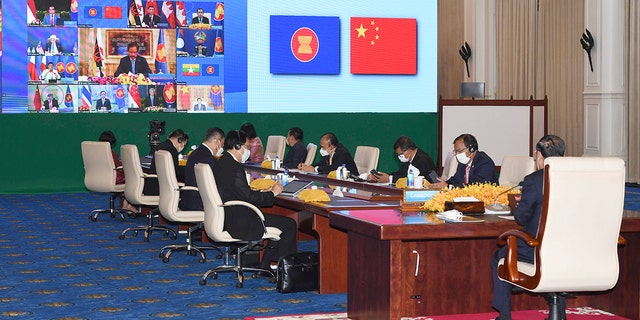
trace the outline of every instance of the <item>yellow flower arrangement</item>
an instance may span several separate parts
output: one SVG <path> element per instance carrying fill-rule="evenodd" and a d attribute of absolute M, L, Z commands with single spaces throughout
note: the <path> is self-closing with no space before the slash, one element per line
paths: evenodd
<path fill-rule="evenodd" d="M 485 183 L 483 184 L 473 184 L 465 186 L 461 188 L 443 189 L 432 198 L 426 202 L 421 208 L 428 211 L 440 212 L 444 211 L 444 203 L 447 201 L 453 201 L 454 198 L 461 197 L 473 197 L 485 203 L 493 203 L 497 195 L 509 189 L 507 186 L 499 186 L 492 183 Z M 508 197 L 506 192 L 498 197 L 497 203 L 508 204 Z M 510 193 L 519 194 L 521 191 L 513 189 Z"/>

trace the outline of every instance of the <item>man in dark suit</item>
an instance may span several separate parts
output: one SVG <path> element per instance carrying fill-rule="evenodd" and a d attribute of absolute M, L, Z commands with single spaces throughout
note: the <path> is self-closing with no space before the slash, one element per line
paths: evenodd
<path fill-rule="evenodd" d="M 207 54 L 207 47 L 202 45 L 202 43 L 200 43 L 194 48 L 194 52 L 193 55 L 196 56 L 206 56 Z"/>
<path fill-rule="evenodd" d="M 544 160 L 548 157 L 564 156 L 565 148 L 565 142 L 560 137 L 553 135 L 548 135 L 541 138 L 536 145 L 536 151 L 534 155 L 534 159 L 537 170 L 524 178 L 521 197 L 513 214 L 516 221 L 519 225 L 523 226 L 526 233 L 533 236 L 537 235 L 542 210 L 543 196 Z M 496 320 L 511 320 L 511 303 L 512 285 L 506 282 L 500 280 L 497 274 L 497 268 L 499 260 L 505 258 L 506 252 L 506 245 L 494 253 L 492 264 L 493 290 L 493 300 L 492 305 L 500 314 Z M 519 238 L 517 244 L 518 260 L 530 263 L 534 263 L 534 252 L 533 248 L 527 245 Z M 561 296 L 560 301 L 560 308 L 563 312 L 563 318 L 566 318 L 564 311 L 566 307 L 565 297 Z"/>
<path fill-rule="evenodd" d="M 232 130 L 226 135 L 224 143 L 224 153 L 213 168 L 215 178 L 222 201 L 240 200 L 248 202 L 258 207 L 268 207 L 273 206 L 275 196 L 282 192 L 282 186 L 278 183 L 273 185 L 268 191 L 253 191 L 249 186 L 242 163 L 248 159 L 250 151 L 250 141 L 244 132 Z M 297 229 L 295 221 L 284 216 L 265 214 L 264 226 L 254 212 L 244 206 L 230 206 L 225 208 L 225 214 L 224 229 L 234 238 L 249 240 L 260 240 L 265 232 L 264 227 L 276 227 L 282 231 L 279 242 L 270 240 L 264 252 L 261 264 L 261 268 L 269 268 L 272 262 L 278 261 L 280 257 L 296 252 L 296 235 Z"/>
<path fill-rule="evenodd" d="M 131 73 L 138 74 L 142 74 L 146 76 L 152 72 L 148 64 L 147 60 L 143 57 L 138 55 L 139 47 L 137 43 L 133 42 L 128 45 L 128 55 L 120 59 L 119 65 L 114 73 L 114 77 L 116 77 L 123 73 L 126 74 Z"/>
<path fill-rule="evenodd" d="M 204 12 L 203 8 L 198 8 L 197 11 L 197 16 L 193 18 L 192 19 L 192 24 L 200 23 L 205 24 L 210 24 L 210 22 L 208 18 L 204 16 Z"/>
<path fill-rule="evenodd" d="M 394 144 L 394 148 L 399 160 L 402 164 L 398 170 L 389 174 L 381 172 L 368 175 L 368 180 L 379 182 L 395 182 L 400 178 L 407 177 L 408 170 L 412 170 L 413 176 L 423 176 L 430 182 L 438 182 L 429 179 L 429 172 L 434 171 L 435 173 L 436 168 L 433 160 L 427 153 L 417 147 L 413 140 L 406 136 L 402 136 L 398 138 Z"/>
<path fill-rule="evenodd" d="M 213 171 L 217 158 L 223 154 L 224 132 L 218 127 L 208 129 L 202 144 L 189 155 L 184 171 L 184 180 L 185 186 L 197 187 L 194 169 L 196 164 L 201 163 L 207 163 Z M 199 192 L 195 190 L 183 190 L 180 195 L 179 207 L 181 210 L 194 211 L 202 211 L 204 210 L 201 198 Z"/>
<path fill-rule="evenodd" d="M 158 106 L 162 106 L 162 104 L 159 98 L 155 95 L 155 91 L 156 91 L 154 87 L 150 87 L 148 91 L 148 96 L 145 101 L 144 99 L 143 107 Z"/>
<path fill-rule="evenodd" d="M 63 48 L 61 44 L 58 40 L 59 40 L 56 35 L 51 35 L 48 39 L 48 40 L 45 46 L 45 52 L 48 54 L 62 54 L 63 52 Z"/>
<path fill-rule="evenodd" d="M 157 27 L 158 24 L 162 22 L 161 18 L 157 15 L 155 13 L 155 7 L 151 5 L 148 9 L 147 15 L 146 13 L 143 18 L 143 23 L 147 25 L 149 27 Z"/>
<path fill-rule="evenodd" d="M 441 189 L 450 185 L 457 187 L 462 187 L 465 185 L 476 183 L 498 183 L 495 164 L 493 160 L 484 152 L 478 150 L 478 143 L 475 137 L 470 134 L 463 134 L 454 139 L 454 150 L 458 164 L 456 172 L 453 176 L 446 181 L 438 178 L 438 182 L 429 184 L 429 189 Z"/>
<path fill-rule="evenodd" d="M 350 173 L 356 176 L 359 175 L 358 170 L 353 158 L 348 150 L 343 145 L 339 143 L 338 139 L 333 133 L 329 132 L 323 135 L 320 140 L 320 144 L 321 148 L 320 153 L 322 157 L 320 161 L 312 165 L 299 164 L 298 169 L 309 172 L 315 172 L 325 174 L 336 169 L 343 164 L 345 164 Z"/>
<path fill-rule="evenodd" d="M 59 106 L 57 99 L 55 97 L 54 98 L 52 93 L 48 93 L 50 94 L 47 94 L 47 100 L 45 100 L 43 105 L 45 110 L 54 110 L 58 108 Z"/>
<path fill-rule="evenodd" d="M 48 14 L 45 14 L 43 18 L 43 25 L 55 26 L 55 25 L 59 24 L 64 21 L 63 20 L 60 16 L 60 15 L 56 13 L 55 8 L 54 6 L 50 6 L 48 9 Z"/>
<path fill-rule="evenodd" d="M 303 142 L 303 130 L 297 127 L 289 129 L 287 136 L 287 145 L 291 147 L 291 148 L 284 158 L 283 162 L 283 166 L 287 168 L 297 168 L 300 163 L 304 163 L 306 159 L 307 153 L 306 147 Z"/>
<path fill-rule="evenodd" d="M 193 110 L 196 111 L 206 111 L 206 105 L 203 103 L 201 98 L 197 98 L 197 102 L 193 105 Z"/>
<path fill-rule="evenodd" d="M 101 98 L 99 99 L 98 100 L 96 104 L 96 110 L 101 111 L 99 110 L 110 111 L 111 109 L 110 99 L 106 98 L 106 93 L 105 91 L 101 91 Z"/>
<path fill-rule="evenodd" d="M 178 154 L 181 153 L 184 148 L 188 143 L 189 136 L 181 129 L 177 129 L 169 134 L 168 139 L 160 143 L 157 150 L 165 150 L 171 153 L 175 169 L 176 169 L 176 177 L 179 182 L 183 180 L 184 171 L 178 165 Z M 157 178 L 149 178 L 145 180 L 143 194 L 148 195 L 159 195 L 159 184 Z M 150 165 L 149 172 L 151 174 L 156 174 L 155 156 L 153 157 Z"/>

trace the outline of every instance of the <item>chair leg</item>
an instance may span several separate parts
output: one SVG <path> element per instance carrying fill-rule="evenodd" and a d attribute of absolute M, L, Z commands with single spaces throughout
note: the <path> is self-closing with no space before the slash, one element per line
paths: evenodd
<path fill-rule="evenodd" d="M 116 192 L 111 194 L 110 199 L 110 205 L 109 209 L 97 209 L 92 211 L 89 215 L 90 220 L 95 222 L 100 214 L 105 213 L 109 213 L 112 219 L 117 213 L 120 217 L 120 220 L 123 221 L 125 220 L 125 214 L 130 216 L 135 214 L 129 210 L 123 209 L 119 209 L 115 208 L 115 198 L 119 196 L 121 193 Z"/>
<path fill-rule="evenodd" d="M 189 227 L 187 231 L 187 235 L 186 244 L 180 245 L 168 245 L 164 247 L 160 250 L 160 257 L 165 263 L 169 261 L 172 253 L 176 251 L 185 251 L 189 254 L 195 256 L 200 253 L 200 258 L 199 262 L 203 264 L 206 260 L 205 250 L 215 250 L 219 253 L 217 256 L 218 259 L 222 258 L 223 252 L 216 246 L 210 245 L 212 246 L 204 246 L 193 245 L 192 234 L 194 231 L 201 230 L 203 226 L 203 223 L 199 223 Z"/>
<path fill-rule="evenodd" d="M 564 310 L 560 310 L 562 309 L 560 303 L 560 294 L 556 293 L 549 293 L 545 295 L 545 299 L 547 302 L 549 306 L 549 316 L 546 320 L 563 320 L 565 319 L 564 314 Z"/>
<path fill-rule="evenodd" d="M 165 236 L 169 236 L 170 232 L 172 234 L 171 239 L 173 240 L 177 239 L 177 233 L 171 228 L 164 226 L 156 226 L 153 224 L 153 220 L 157 215 L 158 209 L 156 208 L 150 211 L 147 215 L 147 225 L 139 226 L 135 227 L 131 227 L 124 230 L 119 237 L 120 240 L 124 239 L 127 232 L 132 231 L 133 235 L 136 237 L 139 231 L 144 231 L 144 242 L 149 242 L 149 236 L 152 234 L 153 230 L 164 231 Z"/>
<path fill-rule="evenodd" d="M 272 281 L 275 281 L 275 274 L 270 270 L 254 267 L 243 267 L 241 259 L 243 253 L 255 246 L 250 241 L 249 243 L 236 249 L 235 254 L 236 258 L 233 266 L 230 262 L 230 249 L 227 247 L 223 255 L 224 259 L 224 264 L 215 268 L 209 270 L 204 274 L 199 282 L 200 285 L 206 285 L 206 280 L 210 275 L 212 279 L 217 279 L 217 273 L 228 271 L 235 271 L 237 275 L 238 281 L 236 284 L 236 288 L 242 288 L 244 281 L 244 272 L 249 271 L 265 273 L 270 276 Z"/>

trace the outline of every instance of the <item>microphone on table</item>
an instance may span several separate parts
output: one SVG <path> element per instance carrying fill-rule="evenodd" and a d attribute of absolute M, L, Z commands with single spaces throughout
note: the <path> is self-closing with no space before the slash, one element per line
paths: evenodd
<path fill-rule="evenodd" d="M 504 191 L 499 193 L 496 197 L 493 204 L 486 205 L 485 208 L 487 210 L 496 212 L 509 211 L 510 211 L 510 207 L 507 205 L 501 204 L 497 202 L 499 197 L 504 194 L 518 187 L 522 187 L 523 181 L 520 181 L 518 184 Z"/>

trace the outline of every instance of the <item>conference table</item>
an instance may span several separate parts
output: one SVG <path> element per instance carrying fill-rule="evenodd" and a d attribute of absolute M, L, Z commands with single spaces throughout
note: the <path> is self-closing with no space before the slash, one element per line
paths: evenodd
<path fill-rule="evenodd" d="M 296 221 L 299 230 L 298 239 L 303 239 L 309 234 L 318 239 L 319 271 L 319 290 L 321 294 L 347 292 L 347 262 L 348 256 L 347 245 L 347 233 L 343 230 L 329 226 L 330 212 L 337 210 L 355 210 L 390 209 L 399 208 L 402 190 L 388 184 L 379 184 L 332 179 L 323 175 L 291 171 L 290 175 L 300 180 L 313 181 L 315 185 L 326 191 L 330 196 L 330 202 L 305 202 L 295 197 L 285 196 L 277 196 L 272 207 L 260 209 L 265 213 L 275 214 L 289 217 Z M 255 178 L 275 175 L 284 171 L 262 168 L 257 164 L 245 164 L 245 170 Z M 337 188 L 343 191 L 343 197 L 330 195 Z"/>
<path fill-rule="evenodd" d="M 497 249 L 496 239 L 504 231 L 518 227 L 515 221 L 503 219 L 495 215 L 483 215 L 484 222 L 474 223 L 443 223 L 429 214 L 417 212 L 402 212 L 396 209 L 377 209 L 373 210 L 338 210 L 330 213 L 330 226 L 348 231 L 348 318 L 353 319 L 398 319 L 405 317 L 491 312 L 492 286 L 490 262 L 493 254 Z M 613 289 L 602 293 L 581 293 L 567 299 L 568 307 L 593 307 L 632 319 L 640 319 L 640 212 L 625 211 L 620 234 L 626 239 L 626 245 L 619 247 L 620 273 L 618 283 Z M 544 297 L 523 293 L 514 295 L 512 301 L 514 310 L 547 309 Z"/>

